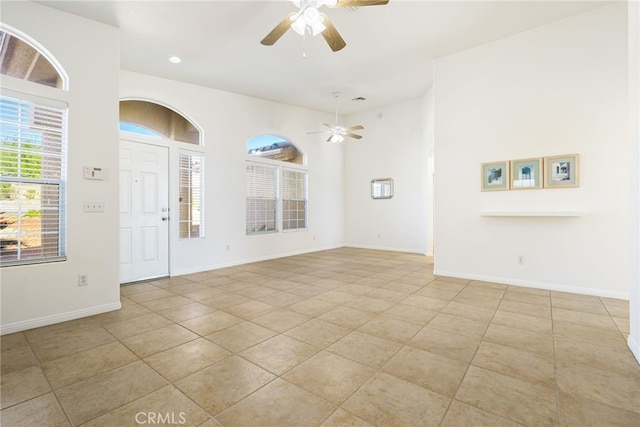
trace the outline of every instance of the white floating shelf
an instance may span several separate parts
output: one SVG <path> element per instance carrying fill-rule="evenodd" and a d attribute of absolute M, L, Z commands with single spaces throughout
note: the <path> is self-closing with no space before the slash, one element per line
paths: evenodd
<path fill-rule="evenodd" d="M 574 211 L 485 211 L 481 212 L 481 216 L 496 217 L 579 217 L 584 215 L 584 212 Z"/>

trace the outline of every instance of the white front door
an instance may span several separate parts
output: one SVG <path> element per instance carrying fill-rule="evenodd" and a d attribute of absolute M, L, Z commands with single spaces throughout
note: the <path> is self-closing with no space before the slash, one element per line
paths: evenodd
<path fill-rule="evenodd" d="M 120 140 L 120 176 L 119 180 L 120 194 L 120 283 L 124 283 L 165 276 L 169 275 L 169 227 L 168 182 L 168 148 L 122 140 Z"/>

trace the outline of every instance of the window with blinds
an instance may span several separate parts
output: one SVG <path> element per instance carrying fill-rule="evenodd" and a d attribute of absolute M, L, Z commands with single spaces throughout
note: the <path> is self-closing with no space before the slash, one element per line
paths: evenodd
<path fill-rule="evenodd" d="M 66 254 L 66 230 L 65 201 L 66 183 L 67 107 L 61 103 L 55 105 L 50 102 L 31 98 L 0 95 L 0 262 L 2 266 L 63 260 Z"/>
<path fill-rule="evenodd" d="M 282 202 L 283 230 L 294 230 L 306 228 L 307 207 L 307 173 L 304 171 L 294 170 L 283 168 L 282 191 Z"/>
<path fill-rule="evenodd" d="M 246 195 L 246 235 L 265 233 L 278 231 L 277 227 L 278 223 L 277 208 L 278 202 L 278 168 L 268 165 L 258 164 L 247 162 L 245 173 Z"/>
<path fill-rule="evenodd" d="M 179 200 L 179 237 L 184 239 L 189 238 L 197 238 L 204 237 L 203 206 L 203 183 L 204 159 L 202 155 L 181 152 L 179 156 L 179 180 L 178 184 Z"/>

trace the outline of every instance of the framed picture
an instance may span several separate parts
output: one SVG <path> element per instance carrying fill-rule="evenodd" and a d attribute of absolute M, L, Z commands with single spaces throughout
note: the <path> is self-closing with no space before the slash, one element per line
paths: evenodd
<path fill-rule="evenodd" d="M 500 162 L 481 163 L 481 191 L 509 190 L 509 161 L 502 161 Z"/>
<path fill-rule="evenodd" d="M 375 179 L 371 180 L 371 197 L 374 199 L 389 199 L 393 197 L 393 179 L 389 178 L 383 178 L 381 179 Z"/>
<path fill-rule="evenodd" d="M 543 162 L 542 158 L 533 158 L 529 159 L 511 160 L 511 189 L 535 189 L 542 188 L 542 178 Z"/>
<path fill-rule="evenodd" d="M 544 168 L 545 172 L 544 187 L 547 188 L 579 187 L 579 171 L 578 167 L 579 159 L 579 154 L 569 154 L 571 155 L 553 156 L 544 158 Z"/>

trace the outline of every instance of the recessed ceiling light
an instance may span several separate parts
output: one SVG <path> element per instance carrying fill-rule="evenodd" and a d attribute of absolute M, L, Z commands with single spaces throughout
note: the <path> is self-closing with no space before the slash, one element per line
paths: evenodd
<path fill-rule="evenodd" d="M 353 98 L 352 101 L 359 102 L 365 101 L 367 99 L 365 98 L 360 96 L 360 97 Z"/>
<path fill-rule="evenodd" d="M 182 61 L 181 58 L 180 58 L 176 56 L 171 56 L 173 57 L 168 58 L 169 62 L 176 64 L 180 63 Z"/>

